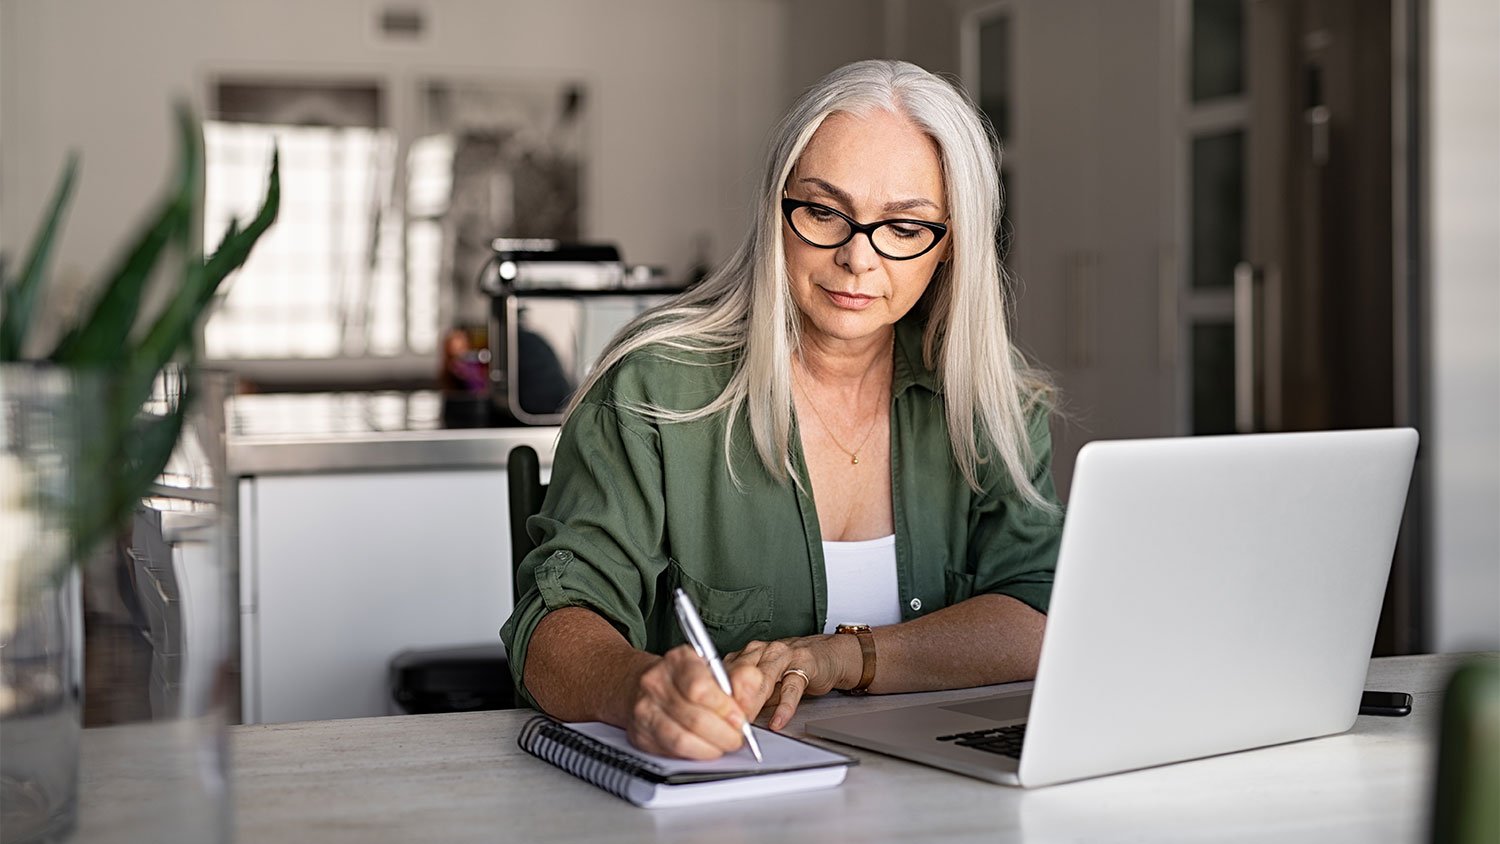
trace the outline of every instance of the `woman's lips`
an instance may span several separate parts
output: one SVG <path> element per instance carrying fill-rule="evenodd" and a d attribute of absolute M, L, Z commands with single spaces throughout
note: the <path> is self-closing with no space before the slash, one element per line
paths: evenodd
<path fill-rule="evenodd" d="M 877 297 L 854 293 L 844 293 L 821 288 L 836 307 L 849 310 L 862 310 L 875 301 Z"/>

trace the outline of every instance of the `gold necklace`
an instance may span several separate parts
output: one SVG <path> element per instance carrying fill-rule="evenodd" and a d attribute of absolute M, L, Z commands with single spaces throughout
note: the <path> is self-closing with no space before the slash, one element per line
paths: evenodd
<path fill-rule="evenodd" d="M 822 416 L 805 387 L 794 375 L 794 380 L 801 389 L 804 397 L 829 436 L 838 448 L 850 456 L 852 466 L 860 463 L 858 452 L 869 439 L 878 421 L 878 410 L 864 436 L 853 450 L 846 448 L 836 437 L 832 428 Z"/>

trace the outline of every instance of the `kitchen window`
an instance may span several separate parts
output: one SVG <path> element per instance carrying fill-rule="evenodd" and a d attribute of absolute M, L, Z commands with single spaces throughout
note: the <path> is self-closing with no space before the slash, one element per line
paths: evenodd
<path fill-rule="evenodd" d="M 203 333 L 206 357 L 266 390 L 425 385 L 435 376 L 440 335 L 446 327 L 482 328 L 486 309 L 474 282 L 493 237 L 547 237 L 575 241 L 579 235 L 583 88 L 566 82 L 429 79 L 402 89 L 413 94 L 408 108 L 392 109 L 389 80 L 290 81 L 225 78 L 213 85 L 204 133 L 206 164 L 204 230 L 208 250 L 233 215 L 246 220 L 263 193 L 273 145 L 280 149 L 282 199 L 279 219 L 229 282 Z"/>

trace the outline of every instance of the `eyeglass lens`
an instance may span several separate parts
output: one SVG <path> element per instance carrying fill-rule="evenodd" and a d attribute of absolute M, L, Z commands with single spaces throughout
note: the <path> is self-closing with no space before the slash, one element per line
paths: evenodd
<path fill-rule="evenodd" d="M 851 231 L 849 224 L 845 219 L 824 209 L 813 206 L 803 206 L 795 209 L 791 215 L 791 223 L 798 233 L 815 245 L 827 247 L 838 246 L 848 239 Z M 932 230 L 918 225 L 895 223 L 887 223 L 876 228 L 872 235 L 873 244 L 877 251 L 892 257 L 914 256 L 926 250 L 938 236 Z"/>

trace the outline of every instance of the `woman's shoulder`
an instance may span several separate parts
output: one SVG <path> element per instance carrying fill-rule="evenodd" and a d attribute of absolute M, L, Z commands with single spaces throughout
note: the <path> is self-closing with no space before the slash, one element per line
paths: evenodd
<path fill-rule="evenodd" d="M 1024 458 L 1025 473 L 1034 480 L 1041 474 L 1051 472 L 1052 446 L 1051 424 L 1054 416 L 1053 397 L 1046 388 L 1029 385 L 1021 397 L 1024 428 L 1014 433 L 1025 441 L 1016 443 Z M 986 453 L 986 459 L 977 467 L 980 485 L 988 495 L 1009 496 L 1016 492 L 1015 480 L 993 445 Z"/>
<path fill-rule="evenodd" d="M 724 391 L 735 372 L 738 356 L 727 350 L 683 347 L 661 343 L 654 343 L 630 351 L 610 365 L 583 402 L 608 405 L 618 408 L 646 407 L 676 411 L 691 411 L 707 406 Z"/>

